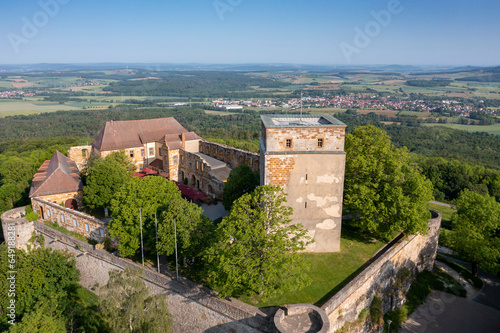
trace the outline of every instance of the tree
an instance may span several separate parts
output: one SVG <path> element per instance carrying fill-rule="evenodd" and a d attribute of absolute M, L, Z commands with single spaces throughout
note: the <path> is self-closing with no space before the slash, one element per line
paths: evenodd
<path fill-rule="evenodd" d="M 160 254 L 170 255 L 174 253 L 175 247 L 174 218 L 176 222 L 177 241 L 179 253 L 186 258 L 192 258 L 202 253 L 212 236 L 213 232 L 213 224 L 208 218 L 202 215 L 203 211 L 200 207 L 181 198 L 167 202 L 160 210 L 158 218 L 158 249 Z M 154 233 L 150 232 L 148 237 L 150 242 L 155 241 L 155 237 Z M 154 248 L 154 244 L 151 244 L 151 248 Z"/>
<path fill-rule="evenodd" d="M 123 185 L 131 179 L 130 175 L 131 171 L 125 155 L 118 152 L 115 152 L 104 159 L 100 158 L 94 160 L 87 170 L 86 184 L 83 189 L 84 198 L 84 204 L 92 209 L 99 208 L 108 207 L 116 192 L 118 192 Z M 121 158 L 122 154 L 124 158 Z"/>
<path fill-rule="evenodd" d="M 345 179 L 344 202 L 345 207 L 353 213 L 355 217 L 354 224 L 370 233 L 375 237 L 389 238 L 396 232 L 403 230 L 405 234 L 427 233 L 427 224 L 430 214 L 426 209 L 426 202 L 432 199 L 432 183 L 421 175 L 416 165 L 410 162 L 409 155 L 406 148 L 398 149 L 394 148 L 388 136 L 384 131 L 373 126 L 356 127 L 352 134 L 346 137 L 346 174 Z"/>
<path fill-rule="evenodd" d="M 53 300 L 49 301 L 45 301 L 40 303 L 31 311 L 24 315 L 20 322 L 10 326 L 9 333 L 43 333 L 66 332 L 65 321 L 60 313 L 60 309 L 57 309 L 57 303 Z"/>
<path fill-rule="evenodd" d="M 229 215 L 225 217 L 216 230 L 214 243 L 207 251 L 205 259 L 208 263 L 208 274 L 215 288 L 221 292 L 221 296 L 257 293 L 265 298 L 277 293 L 301 289 L 309 284 L 311 280 L 305 273 L 308 266 L 302 257 L 298 255 L 297 251 L 304 250 L 311 241 L 300 224 L 290 224 L 291 208 L 284 205 L 286 199 L 283 192 L 280 188 L 269 186 L 262 186 L 257 188 L 251 193 L 245 194 L 235 201 Z"/>
<path fill-rule="evenodd" d="M 138 178 L 133 178 L 128 182 L 116 193 L 111 201 L 111 209 L 112 219 L 109 225 L 109 232 L 112 237 L 118 237 L 120 242 L 118 247 L 120 254 L 127 257 L 134 255 L 136 251 L 140 246 L 140 228 L 139 207 L 142 211 L 143 227 L 147 233 L 147 229 L 154 230 L 154 215 L 158 209 L 171 201 L 182 200 L 180 192 L 174 183 L 164 178 L 155 176 L 149 176 L 142 179 Z"/>
<path fill-rule="evenodd" d="M 452 232 L 450 238 L 453 248 L 467 259 L 471 263 L 473 275 L 477 275 L 477 267 L 480 266 L 495 273 L 499 271 L 500 265 L 500 203 L 496 202 L 495 198 L 488 195 L 482 195 L 472 191 L 465 189 L 460 195 L 456 203 L 457 207 L 457 212 L 452 215 Z"/>
<path fill-rule="evenodd" d="M 168 307 L 166 294 L 158 294 L 153 296 L 149 296 L 149 290 L 141 278 L 143 272 L 138 269 L 130 267 L 126 267 L 124 271 L 113 270 L 109 272 L 109 282 L 100 290 L 101 302 L 101 309 L 107 319 L 112 332 L 139 332 L 152 333 L 169 332 L 172 326 L 172 321 L 170 313 L 168 311 Z"/>
<path fill-rule="evenodd" d="M 244 194 L 252 192 L 259 184 L 260 180 L 259 178 L 259 174 L 252 171 L 248 165 L 243 164 L 237 167 L 231 171 L 223 189 L 223 204 L 226 210 L 230 211 L 233 202 Z"/>

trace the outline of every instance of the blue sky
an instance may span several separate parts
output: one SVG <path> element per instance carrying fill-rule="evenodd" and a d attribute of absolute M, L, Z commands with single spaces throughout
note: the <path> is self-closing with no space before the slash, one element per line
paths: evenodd
<path fill-rule="evenodd" d="M 3 2 L 0 23 L 0 64 L 43 63 L 143 62 L 148 63 L 288 63 L 345 65 L 353 64 L 451 65 L 500 65 L 500 0 L 304 0 L 119 0 L 20 0 Z M 379 22 L 372 14 L 379 13 Z"/>

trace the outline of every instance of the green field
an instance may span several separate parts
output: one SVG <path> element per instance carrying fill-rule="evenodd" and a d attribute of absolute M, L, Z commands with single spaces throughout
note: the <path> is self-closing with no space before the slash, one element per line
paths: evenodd
<path fill-rule="evenodd" d="M 62 110 L 77 110 L 81 108 L 69 105 L 63 105 L 58 103 L 52 102 L 41 102 L 19 101 L 13 102 L 9 100 L 0 100 L 0 117 L 10 116 L 15 115 L 26 115 L 45 112 L 52 112 Z"/>
<path fill-rule="evenodd" d="M 491 134 L 500 135 L 500 123 L 492 124 L 494 125 L 473 125 L 453 124 L 449 124 L 429 123 L 425 123 L 424 126 L 437 126 L 446 127 L 454 129 L 462 130 L 470 132 L 485 132 Z"/>

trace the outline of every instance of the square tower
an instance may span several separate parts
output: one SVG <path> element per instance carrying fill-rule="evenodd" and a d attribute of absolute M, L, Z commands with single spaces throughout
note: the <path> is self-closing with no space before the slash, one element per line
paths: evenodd
<path fill-rule="evenodd" d="M 287 204 L 293 208 L 292 222 L 301 224 L 308 230 L 308 234 L 316 241 L 306 250 L 310 252 L 340 252 L 340 241 L 342 210 L 342 205 L 346 155 L 344 151 L 345 131 L 346 125 L 330 115 L 261 115 L 262 131 L 260 154 L 260 184 L 265 185 L 281 186 L 288 195 Z"/>

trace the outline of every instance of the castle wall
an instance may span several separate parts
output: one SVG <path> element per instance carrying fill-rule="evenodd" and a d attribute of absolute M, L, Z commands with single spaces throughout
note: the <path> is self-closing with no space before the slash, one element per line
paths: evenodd
<path fill-rule="evenodd" d="M 65 204 L 66 200 L 73 199 L 75 199 L 77 203 L 78 209 L 82 209 L 83 207 L 83 191 L 80 191 L 76 192 L 71 192 L 55 194 L 51 195 L 39 196 L 36 197 L 50 202 L 52 202 L 58 204 Z"/>
<path fill-rule="evenodd" d="M 27 250 L 27 245 L 34 231 L 34 224 L 26 219 L 24 217 L 26 213 L 26 207 L 20 207 L 5 212 L 1 215 L 1 219 L 3 234 L 5 242 L 9 248 L 14 248 L 18 249 Z"/>
<path fill-rule="evenodd" d="M 89 158 L 92 151 L 92 146 L 87 145 L 85 146 L 79 146 L 71 147 L 68 151 L 68 152 L 67 156 L 76 163 L 78 170 L 81 171 L 85 166 L 88 158 Z"/>
<path fill-rule="evenodd" d="M 233 169 L 243 164 L 250 166 L 254 172 L 259 172 L 260 168 L 259 158 L 260 160 L 259 154 L 245 151 L 238 149 L 225 145 L 213 142 L 201 140 L 200 142 L 199 151 L 205 154 L 213 157 L 223 161 L 230 164 L 232 169 Z"/>
<path fill-rule="evenodd" d="M 37 222 L 36 229 L 39 233 L 43 234 L 45 239 L 45 246 L 54 249 L 67 251 L 76 257 L 76 266 L 81 273 L 81 285 L 88 289 L 94 289 L 98 295 L 99 288 L 108 282 L 110 270 L 122 270 L 126 267 L 130 266 L 144 270 L 143 280 L 149 288 L 152 294 L 161 293 L 166 293 L 169 305 L 169 311 L 172 315 L 174 323 L 171 333 L 182 333 L 187 332 L 200 333 L 204 332 L 215 333 L 237 332 L 246 333 L 272 332 L 272 328 L 266 314 L 262 312 L 257 308 L 243 303 L 237 300 L 228 298 L 222 299 L 216 297 L 216 293 L 183 278 L 179 281 L 175 280 L 174 275 L 168 271 L 159 274 L 153 269 L 143 267 L 129 260 L 118 257 L 103 250 L 96 249 L 91 245 L 50 228 Z"/>
<path fill-rule="evenodd" d="M 181 152 L 181 177 L 184 173 L 184 177 L 188 179 L 188 185 L 194 188 L 196 188 L 206 193 L 219 199 L 222 199 L 223 187 L 223 182 L 211 175 L 211 167 L 201 156 L 185 151 Z"/>
<path fill-rule="evenodd" d="M 433 216 L 429 221 L 428 235 L 416 235 L 405 237 L 399 236 L 380 251 L 369 261 L 369 265 L 363 269 L 360 273 L 338 292 L 323 304 L 322 308 L 328 315 L 331 326 L 329 332 L 333 333 L 339 330 L 348 322 L 354 322 L 363 309 L 368 309 L 375 295 L 382 297 L 384 313 L 402 305 L 405 299 L 396 297 L 392 292 L 397 273 L 405 266 L 414 274 L 423 270 L 431 270 L 436 256 L 441 218 L 439 213 L 432 211 Z"/>
<path fill-rule="evenodd" d="M 60 206 L 60 205 L 38 198 L 32 198 L 32 209 L 45 221 L 49 221 L 57 224 L 68 230 L 79 234 L 87 238 L 100 242 L 104 241 L 106 238 L 110 238 L 107 223 L 93 217 L 84 213 Z M 116 242 L 112 242 L 116 246 Z"/>

